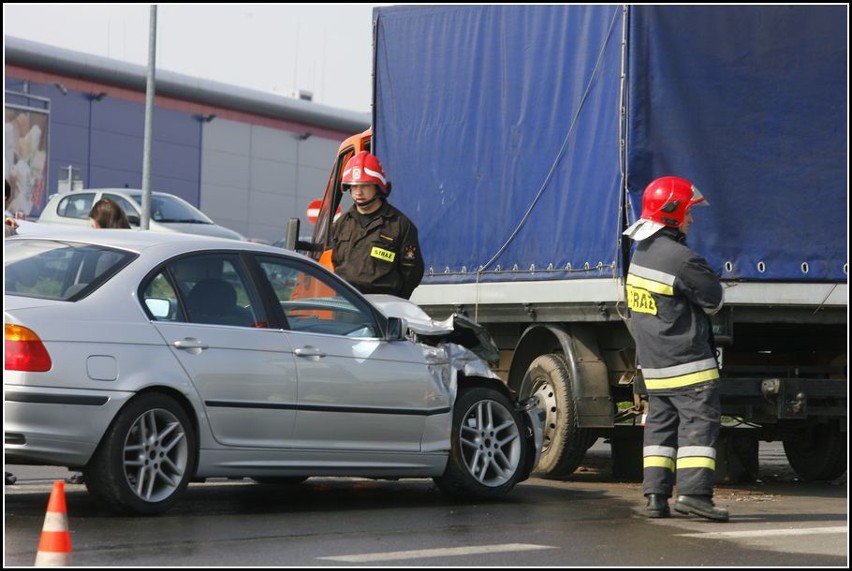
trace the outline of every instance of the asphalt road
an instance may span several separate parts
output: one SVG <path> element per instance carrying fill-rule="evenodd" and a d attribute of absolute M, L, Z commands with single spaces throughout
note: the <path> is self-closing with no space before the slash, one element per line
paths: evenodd
<path fill-rule="evenodd" d="M 601 440 L 589 452 L 582 467 L 565 481 L 532 478 L 518 486 L 506 501 L 486 504 L 453 502 L 440 494 L 429 480 L 378 481 L 341 478 L 313 478 L 295 487 L 262 486 L 247 480 L 217 480 L 191 485 L 185 497 L 165 515 L 152 518 L 114 516 L 97 507 L 82 485 L 65 485 L 76 566 L 218 566 L 550 566 L 835 566 L 848 564 L 848 496 L 845 476 L 831 483 L 810 484 L 798 481 L 787 464 L 779 445 L 761 443 L 760 476 L 749 484 L 717 485 L 716 503 L 731 510 L 731 522 L 723 525 L 678 515 L 663 521 L 642 518 L 641 482 L 613 478 L 609 446 Z M 21 481 L 5 489 L 5 565 L 32 566 L 52 482 L 69 474 L 66 469 L 13 466 Z"/>

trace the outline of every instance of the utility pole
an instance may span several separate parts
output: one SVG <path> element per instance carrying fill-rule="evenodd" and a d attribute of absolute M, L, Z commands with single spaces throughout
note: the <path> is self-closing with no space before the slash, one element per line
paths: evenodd
<path fill-rule="evenodd" d="M 142 208 L 140 224 L 140 229 L 149 230 L 151 195 L 150 181 L 152 137 L 152 128 L 154 104 L 155 82 L 156 38 L 156 26 L 157 6 L 152 4 L 150 12 L 149 39 L 149 53 L 147 77 L 143 153 L 142 188 Z"/>

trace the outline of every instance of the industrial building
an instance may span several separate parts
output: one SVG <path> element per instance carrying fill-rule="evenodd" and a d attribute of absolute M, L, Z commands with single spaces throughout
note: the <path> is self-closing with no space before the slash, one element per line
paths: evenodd
<path fill-rule="evenodd" d="M 306 213 L 307 204 L 322 196 L 338 146 L 343 139 L 370 126 L 371 115 L 315 104 L 304 91 L 290 96 L 253 90 L 155 69 L 155 92 L 150 135 L 150 189 L 172 193 L 199 207 L 216 222 L 251 238 L 272 242 L 283 237 L 289 217 L 301 217 L 303 228 L 310 228 Z M 12 209 L 21 217 L 37 218 L 48 195 L 83 188 L 125 187 L 142 188 L 148 67 L 5 36 L 5 158 L 4 175 L 13 183 Z"/>

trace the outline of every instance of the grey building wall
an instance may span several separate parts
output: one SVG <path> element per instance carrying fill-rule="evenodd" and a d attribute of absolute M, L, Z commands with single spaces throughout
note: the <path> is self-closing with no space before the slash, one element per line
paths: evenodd
<path fill-rule="evenodd" d="M 340 141 L 314 136 L 301 140 L 301 134 L 227 120 L 215 119 L 205 125 L 202 137 L 201 178 L 201 209 L 217 222 L 241 233 L 248 238 L 257 238 L 273 242 L 283 237 L 288 218 L 299 217 L 304 234 L 312 228 L 306 217 L 307 206 L 310 201 L 322 197 Z"/>

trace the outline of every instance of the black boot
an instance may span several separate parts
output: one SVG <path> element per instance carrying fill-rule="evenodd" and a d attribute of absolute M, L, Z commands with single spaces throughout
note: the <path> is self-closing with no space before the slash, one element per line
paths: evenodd
<path fill-rule="evenodd" d="M 647 494 L 646 496 L 648 500 L 645 510 L 646 517 L 651 518 L 666 518 L 670 516 L 670 511 L 668 503 L 668 497 L 663 494 Z"/>
<path fill-rule="evenodd" d="M 713 502 L 711 496 L 693 495 L 679 495 L 673 508 L 680 513 L 696 515 L 712 520 L 726 523 L 729 519 L 729 512 L 725 509 L 716 507 Z"/>

